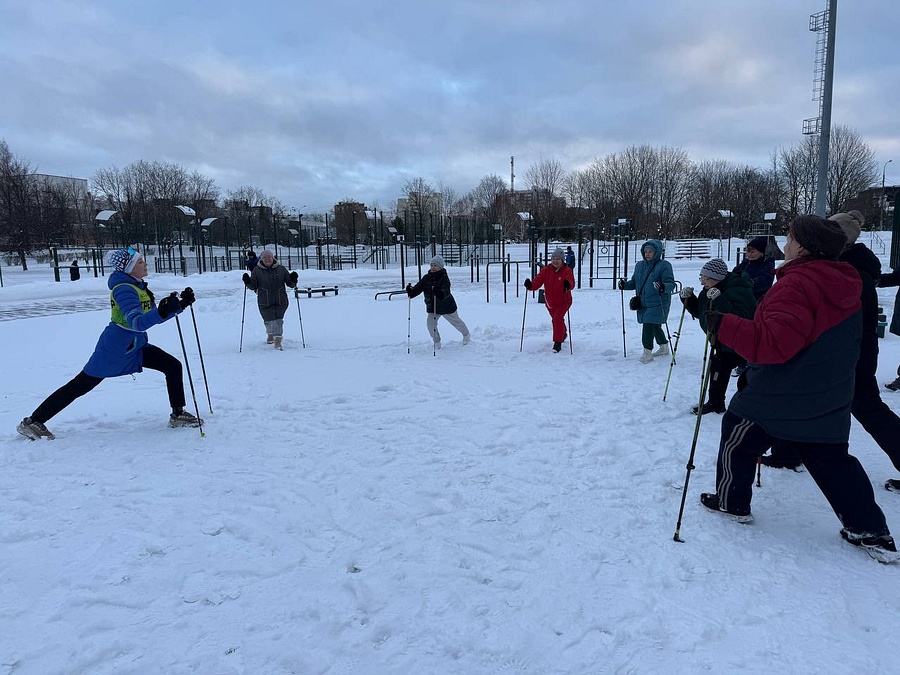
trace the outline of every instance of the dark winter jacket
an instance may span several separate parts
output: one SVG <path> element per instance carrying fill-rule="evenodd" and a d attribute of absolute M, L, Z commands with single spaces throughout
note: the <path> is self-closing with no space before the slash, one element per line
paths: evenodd
<path fill-rule="evenodd" d="M 123 272 L 115 271 L 108 278 L 113 319 L 100 336 L 93 354 L 83 369 L 85 373 L 93 377 L 104 378 L 135 373 L 142 370 L 142 350 L 149 342 L 146 330 L 171 318 L 183 310 L 179 309 L 164 319 L 159 315 L 153 294 L 149 291 L 146 282 L 138 280 Z"/>
<path fill-rule="evenodd" d="M 558 270 L 551 264 L 546 264 L 532 280 L 532 291 L 544 287 L 545 303 L 548 310 L 564 307 L 568 309 L 572 303 L 572 296 L 571 291 L 575 283 L 573 270 L 565 264 L 561 265 Z M 564 288 L 564 281 L 568 281 L 569 291 Z"/>
<path fill-rule="evenodd" d="M 774 281 L 775 261 L 765 257 L 752 261 L 746 258 L 734 268 L 733 273 L 745 273 L 751 281 L 754 296 L 758 302 L 771 287 Z"/>
<path fill-rule="evenodd" d="M 756 311 L 757 303 L 752 291 L 752 285 L 750 279 L 746 274 L 729 273 L 714 287 L 722 293 L 714 302 L 710 303 L 707 294 L 707 290 L 703 289 L 698 296 L 691 296 L 683 301 L 686 309 L 694 319 L 699 319 L 702 330 L 707 331 L 705 312 L 709 310 L 713 310 L 728 314 L 734 314 L 742 318 L 751 319 Z M 720 339 L 718 348 L 722 352 L 734 352 Z"/>
<path fill-rule="evenodd" d="M 802 256 L 786 263 L 776 271 L 777 282 L 760 303 L 752 321 L 729 313 L 723 317 L 718 337 L 749 361 L 746 387 L 732 398 L 728 410 L 759 425 L 775 438 L 811 443 L 839 443 L 848 441 L 855 372 L 862 328 L 860 295 L 862 284 L 858 273 L 847 263 Z"/>
<path fill-rule="evenodd" d="M 675 283 L 673 271 L 670 262 L 661 259 L 663 247 L 659 240 L 649 240 L 641 246 L 641 255 L 649 246 L 654 252 L 654 256 L 649 262 L 643 258 L 636 263 L 632 279 L 625 282 L 625 290 L 640 290 L 642 309 L 637 311 L 637 323 L 662 324 L 667 321 L 671 302 L 671 295 L 675 289 Z M 662 292 L 652 285 L 657 281 L 662 282 L 664 286 Z"/>
<path fill-rule="evenodd" d="M 576 262 L 576 256 L 573 250 L 566 251 L 565 264 L 570 268 L 574 270 Z"/>
<path fill-rule="evenodd" d="M 431 314 L 446 315 L 457 311 L 457 305 L 451 293 L 451 283 L 445 267 L 434 271 L 430 271 L 424 275 L 408 294 L 410 298 L 423 294 L 427 312 Z"/>
<path fill-rule="evenodd" d="M 245 260 L 245 266 L 248 272 L 252 272 L 258 264 L 258 257 L 254 255 L 255 256 L 248 256 Z"/>
<path fill-rule="evenodd" d="M 899 289 L 895 297 L 892 317 L 889 329 L 890 332 L 896 335 L 900 335 L 900 291 Z M 892 272 L 880 276 L 877 285 L 879 287 L 891 287 L 900 286 L 900 271 L 896 270 L 892 270 Z"/>
<path fill-rule="evenodd" d="M 289 302 L 285 287 L 296 288 L 296 282 L 292 280 L 288 271 L 275 260 L 268 268 L 262 261 L 258 262 L 251 274 L 251 279 L 247 286 L 250 290 L 256 291 L 258 308 L 264 321 L 271 321 L 283 318 L 287 310 Z"/>

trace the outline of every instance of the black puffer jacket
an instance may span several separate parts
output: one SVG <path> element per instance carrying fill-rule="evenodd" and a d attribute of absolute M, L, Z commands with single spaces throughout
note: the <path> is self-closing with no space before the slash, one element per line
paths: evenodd
<path fill-rule="evenodd" d="M 451 314 L 457 311 L 457 305 L 450 291 L 451 285 L 446 269 L 441 268 L 436 271 L 430 271 L 422 277 L 418 283 L 408 292 L 410 299 L 423 293 L 427 312 L 442 315 Z"/>
<path fill-rule="evenodd" d="M 879 302 L 876 287 L 881 274 L 881 264 L 876 255 L 862 243 L 855 243 L 841 254 L 839 260 L 848 263 L 856 269 L 862 281 L 861 301 L 862 305 L 862 334 L 859 359 L 856 370 L 858 378 L 868 376 L 874 376 L 877 368 L 878 344 L 878 308 Z"/>

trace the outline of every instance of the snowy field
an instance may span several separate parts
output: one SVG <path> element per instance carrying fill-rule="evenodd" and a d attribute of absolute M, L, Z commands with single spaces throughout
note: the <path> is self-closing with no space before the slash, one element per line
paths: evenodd
<path fill-rule="evenodd" d="M 465 347 L 453 327 L 440 322 L 445 347 L 433 355 L 421 298 L 374 299 L 375 292 L 401 288 L 399 269 L 301 273 L 300 286 L 339 285 L 339 296 L 301 298 L 304 348 L 294 298 L 287 314 L 284 352 L 268 347 L 252 294 L 247 299 L 242 354 L 238 351 L 244 293 L 239 272 L 148 278 L 157 297 L 190 284 L 197 292 L 196 315 L 214 414 L 210 414 L 190 312 L 180 318 L 205 431 L 166 428 L 168 408 L 162 375 L 151 371 L 106 381 L 48 423 L 58 440 L 31 442 L 15 433 L 15 424 L 84 365 L 108 319 L 106 279 L 54 283 L 46 267 L 27 272 L 4 267 L 0 312 L 96 300 L 96 310 L 0 321 L 5 377 L 0 418 L 0 672 L 19 675 L 156 673 L 345 675 L 426 674 L 889 673 L 900 624 L 900 566 L 882 566 L 839 539 L 840 524 L 807 474 L 765 468 L 753 501 L 755 524 L 739 525 L 698 505 L 699 492 L 713 490 L 720 416 L 703 417 L 679 543 L 673 539 L 696 419 L 689 411 L 699 396 L 704 336 L 687 316 L 667 399 L 663 401 L 669 360 L 640 365 L 640 330 L 626 307 L 627 358 L 623 358 L 622 296 L 608 286 L 576 290 L 571 316 L 574 353 L 552 354 L 549 318 L 543 306 L 529 298 L 523 352 L 519 351 L 524 297 L 494 281 L 486 304 L 484 283 L 470 284 L 468 268 L 449 268 L 453 291 L 474 339 Z M 900 496 L 882 489 L 885 478 L 897 477 L 887 458 L 854 420 L 850 447 L 868 471 L 890 525 L 900 535 Z M 900 359 L 900 338 L 889 334 L 881 343 L 880 382 L 892 380 Z M 178 330 L 174 321 L 150 330 L 151 341 L 182 358 Z M 672 260 L 677 279 L 694 287 L 702 260 Z M 668 327 L 675 332 L 682 307 L 675 299 Z M 895 289 L 879 292 L 889 314 Z M 900 410 L 900 395 L 885 391 L 885 401 Z"/>

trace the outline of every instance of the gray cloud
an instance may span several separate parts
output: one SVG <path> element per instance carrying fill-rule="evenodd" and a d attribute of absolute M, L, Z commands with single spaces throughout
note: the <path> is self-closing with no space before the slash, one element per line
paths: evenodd
<path fill-rule="evenodd" d="M 815 35 L 807 31 L 808 15 L 824 8 L 824 2 L 642 2 L 623 7 L 588 0 L 538 1 L 467 0 L 430 7 L 418 2 L 283 3 L 270 0 L 226 7 L 206 1 L 183 6 L 167 0 L 127 4 L 95 1 L 77 5 L 59 0 L 37 3 L 8 0 L 0 6 L 0 87 L 4 102 L 0 133 L 13 150 L 46 172 L 90 177 L 97 168 L 144 159 L 173 161 L 213 176 L 224 190 L 251 183 L 293 205 L 324 209 L 343 197 L 391 206 L 406 180 L 419 176 L 467 192 L 487 173 L 508 176 L 510 154 L 516 156 L 519 176 L 539 158 L 557 158 L 570 170 L 633 143 L 684 147 L 694 159 L 718 158 L 763 166 L 773 149 L 799 141 L 802 119 L 818 113 L 811 99 Z M 886 0 L 873 0 L 863 9 L 839 9 L 834 122 L 855 127 L 880 156 L 900 155 L 896 125 L 898 66 L 888 20 L 893 8 Z"/>

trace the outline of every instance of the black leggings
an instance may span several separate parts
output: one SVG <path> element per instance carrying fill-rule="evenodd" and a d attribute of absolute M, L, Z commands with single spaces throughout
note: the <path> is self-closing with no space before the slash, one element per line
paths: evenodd
<path fill-rule="evenodd" d="M 94 389 L 104 378 L 91 376 L 82 371 L 71 380 L 51 394 L 30 416 L 33 422 L 45 423 L 77 399 Z M 181 409 L 185 406 L 182 366 L 179 360 L 158 347 L 148 344 L 142 349 L 143 359 L 143 367 L 161 372 L 165 375 L 169 400 L 171 407 Z"/>

